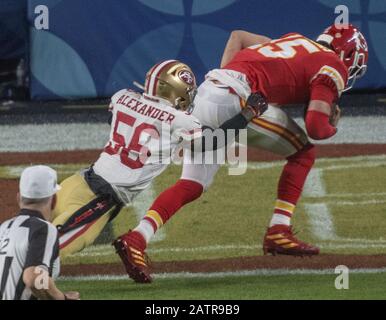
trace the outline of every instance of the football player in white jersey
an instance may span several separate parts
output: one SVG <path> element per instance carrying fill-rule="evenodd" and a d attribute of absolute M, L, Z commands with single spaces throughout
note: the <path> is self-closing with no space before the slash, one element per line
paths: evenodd
<path fill-rule="evenodd" d="M 196 82 L 194 74 L 188 66 L 176 60 L 168 60 L 157 64 L 147 72 L 143 94 L 125 89 L 118 92 L 113 96 L 109 107 L 111 130 L 109 140 L 99 158 L 91 167 L 75 174 L 63 181 L 57 196 L 58 200 L 54 213 L 54 225 L 58 227 L 60 238 L 60 249 L 62 257 L 79 251 L 93 243 L 106 224 L 114 218 L 124 205 L 130 205 L 135 196 L 150 185 L 151 181 L 165 170 L 175 152 L 180 150 L 180 147 L 198 145 L 202 152 L 203 145 L 201 141 L 205 135 L 199 121 L 190 114 L 196 89 Z M 264 100 L 256 103 L 251 100 L 251 105 L 219 128 L 224 130 L 245 128 L 250 120 L 264 111 L 266 107 Z M 125 254 L 126 246 L 122 241 L 116 241 L 115 245 L 120 254 Z M 142 255 L 138 254 L 139 263 L 145 263 Z"/>

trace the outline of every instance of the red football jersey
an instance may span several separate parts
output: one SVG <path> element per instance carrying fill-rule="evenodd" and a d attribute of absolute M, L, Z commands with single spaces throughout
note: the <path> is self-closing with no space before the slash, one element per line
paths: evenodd
<path fill-rule="evenodd" d="M 331 104 L 339 98 L 347 83 L 348 73 L 346 66 L 334 52 L 315 42 L 297 33 L 291 33 L 265 44 L 253 46 L 240 51 L 224 68 L 241 72 L 245 74 L 253 92 L 260 91 L 270 103 L 284 104 L 307 103 L 311 100 L 322 100 Z"/>

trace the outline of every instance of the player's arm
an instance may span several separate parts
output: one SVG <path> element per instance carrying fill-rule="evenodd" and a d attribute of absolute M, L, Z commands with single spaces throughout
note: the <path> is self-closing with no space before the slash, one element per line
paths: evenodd
<path fill-rule="evenodd" d="M 245 48 L 249 47 L 253 45 L 263 44 L 272 40 L 265 36 L 256 34 L 241 30 L 236 30 L 232 31 L 229 38 L 224 51 L 221 62 L 221 67 L 223 67 L 231 61 L 236 54 L 236 53 Z"/>
<path fill-rule="evenodd" d="M 310 137 L 315 140 L 322 140 L 327 139 L 335 135 L 337 131 L 337 124 L 339 120 L 340 115 L 340 111 L 339 107 L 333 107 L 334 105 L 324 101 L 318 100 L 312 100 L 309 104 L 305 119 L 305 123 L 307 132 Z"/>
<path fill-rule="evenodd" d="M 337 103 L 345 87 L 347 80 L 347 73 L 343 70 L 339 64 L 332 62 L 331 64 L 323 66 L 311 81 L 310 88 L 310 100 L 305 117 L 305 123 L 307 132 L 310 137 L 315 140 L 322 140 L 327 139 L 335 135 L 337 131 L 337 127 L 340 117 L 340 110 Z"/>

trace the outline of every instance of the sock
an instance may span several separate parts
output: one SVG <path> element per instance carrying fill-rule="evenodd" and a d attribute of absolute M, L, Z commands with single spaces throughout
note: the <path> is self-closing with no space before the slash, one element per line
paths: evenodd
<path fill-rule="evenodd" d="M 270 223 L 270 227 L 274 226 L 275 225 L 285 225 L 289 226 L 293 212 L 295 208 L 295 205 L 285 201 L 278 199 L 275 204 L 274 214 L 273 215 Z"/>
<path fill-rule="evenodd" d="M 315 147 L 311 144 L 307 144 L 304 148 L 293 155 L 287 158 L 288 161 L 283 170 L 279 181 L 278 190 L 278 197 L 275 204 L 274 214 L 270 223 L 270 226 L 281 224 L 286 225 L 290 225 L 290 220 L 294 211 L 303 189 L 303 187 L 309 172 L 314 164 L 315 158 Z"/>
<path fill-rule="evenodd" d="M 149 243 L 151 239 L 154 235 L 157 229 L 154 228 L 152 223 L 146 219 L 144 218 L 143 218 L 135 229 L 132 230 L 135 231 L 141 234 L 147 244 Z"/>
<path fill-rule="evenodd" d="M 148 244 L 157 230 L 164 224 L 182 207 L 186 204 L 199 198 L 203 191 L 203 186 L 195 181 L 180 179 L 176 184 L 162 192 L 156 199 L 145 216 L 134 230 L 142 235 L 146 242 Z"/>

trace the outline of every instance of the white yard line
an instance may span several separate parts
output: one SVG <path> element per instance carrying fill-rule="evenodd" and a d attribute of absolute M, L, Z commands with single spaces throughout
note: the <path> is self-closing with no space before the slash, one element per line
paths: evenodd
<path fill-rule="evenodd" d="M 216 245 L 203 247 L 187 248 L 167 248 L 149 249 L 146 251 L 150 254 L 175 253 L 194 253 L 217 252 L 233 250 L 238 251 L 244 250 L 247 251 L 255 251 L 257 252 L 262 249 L 262 245 L 257 244 L 255 245 Z M 320 243 L 317 245 L 323 249 L 361 249 L 365 248 L 382 249 L 386 248 L 386 240 L 384 239 L 375 240 L 363 239 L 342 238 L 336 237 L 338 238 L 325 240 L 328 242 Z M 71 257 L 100 257 L 109 256 L 114 254 L 114 250 L 110 247 L 101 246 L 101 248 L 92 247 L 92 250 L 85 250 L 74 255 Z"/>
<path fill-rule="evenodd" d="M 282 167 L 285 163 L 284 161 L 273 161 L 271 162 L 248 162 L 247 167 L 247 169 L 252 170 L 261 170 L 274 168 L 278 167 Z"/>
<path fill-rule="evenodd" d="M 339 206 L 351 206 L 368 205 L 373 205 L 382 204 L 386 203 L 386 200 L 368 200 L 364 201 L 344 201 L 332 202 L 332 204 L 335 204 Z"/>
<path fill-rule="evenodd" d="M 369 162 L 359 163 L 348 164 L 336 165 L 332 165 L 325 168 L 323 169 L 326 170 L 344 170 L 356 168 L 373 168 L 381 166 L 385 166 L 386 161 L 367 161 Z"/>
<path fill-rule="evenodd" d="M 341 238 L 342 241 L 353 241 L 353 243 L 323 243 L 315 244 L 322 249 L 336 250 L 349 249 L 386 249 L 386 243 L 382 242 L 383 243 L 372 243 L 374 244 L 368 243 L 359 243 L 359 239 Z"/>
<path fill-rule="evenodd" d="M 168 248 L 148 249 L 147 252 L 152 254 L 163 253 L 185 253 L 208 252 L 218 251 L 235 250 L 255 250 L 262 249 L 262 245 L 211 245 L 213 246 L 194 247 L 186 248 L 182 247 Z M 105 256 L 109 255 L 114 252 L 112 248 L 104 245 L 100 248 L 96 246 L 92 247 L 91 246 L 91 250 L 87 249 L 81 252 L 74 254 L 73 257 L 80 256 Z M 108 249 L 111 252 L 107 252 Z"/>
<path fill-rule="evenodd" d="M 352 238 L 339 238 L 332 240 L 331 244 L 332 243 L 334 245 L 339 243 L 340 244 L 350 244 L 354 243 L 359 244 L 369 244 L 382 245 L 386 245 L 386 239 L 382 238 L 378 239 L 372 239 Z"/>
<path fill-rule="evenodd" d="M 253 276 L 277 276 L 300 275 L 334 275 L 334 269 L 329 269 L 261 269 L 240 271 L 224 272 L 194 273 L 189 272 L 169 273 L 154 274 L 154 279 L 184 279 L 201 278 L 205 279 L 212 278 L 240 277 Z M 127 275 L 92 275 L 90 276 L 63 276 L 58 279 L 62 281 L 120 281 L 128 279 Z M 350 269 L 350 274 L 373 274 L 384 273 L 386 272 L 386 268 L 364 268 L 362 269 Z"/>
<path fill-rule="evenodd" d="M 386 197 L 386 192 L 380 192 L 372 193 L 368 192 L 370 193 L 344 193 L 326 194 L 325 197 L 328 198 L 336 198 L 355 197 Z M 313 196 L 308 194 L 307 197 L 312 198 L 319 198 L 319 196 Z M 304 193 L 303 191 L 303 195 L 304 197 Z"/>
<path fill-rule="evenodd" d="M 329 200 L 323 201 L 323 204 L 331 206 L 354 206 L 369 205 L 373 205 L 382 204 L 386 203 L 386 200 L 380 200 L 370 199 L 372 200 L 356 201 L 337 201 Z M 304 206 L 308 208 L 305 209 L 307 210 L 312 204 L 305 203 Z M 328 197 L 329 195 L 325 196 Z M 334 195 L 331 196 L 334 197 Z"/>
<path fill-rule="evenodd" d="M 329 209 L 326 203 L 317 203 L 313 204 L 304 204 L 305 210 L 309 218 L 309 222 L 311 226 L 311 230 L 313 234 L 317 239 L 324 240 L 333 240 L 338 238 L 336 234 L 331 214 Z"/>
<path fill-rule="evenodd" d="M 204 252 L 234 250 L 250 250 L 261 249 L 262 245 L 258 244 L 254 245 L 243 245 L 239 244 L 241 245 L 215 245 L 198 247 L 186 248 L 181 247 L 181 248 L 175 247 L 177 248 L 167 248 L 149 249 L 149 253 L 155 253 L 174 252 L 178 253 L 179 252 L 187 252 L 185 253 L 192 252 Z"/>
<path fill-rule="evenodd" d="M 357 162 L 350 164 L 337 164 L 328 166 L 324 166 L 320 169 L 327 170 L 339 170 L 356 168 L 369 167 L 376 167 L 386 165 L 386 155 L 376 155 L 372 156 L 356 156 L 352 157 L 332 158 L 322 158 L 316 160 L 316 164 L 325 164 L 339 162 Z M 269 162 L 248 162 L 247 168 L 251 170 L 261 170 L 274 168 L 278 167 L 282 167 L 285 163 L 285 161 L 273 161 Z"/>
<path fill-rule="evenodd" d="M 323 171 L 324 169 L 315 168 L 310 170 L 310 172 L 307 178 L 306 182 L 304 186 L 303 195 L 305 197 L 325 197 L 327 193 L 323 179 Z"/>
<path fill-rule="evenodd" d="M 313 234 L 318 240 L 331 241 L 335 240 L 352 242 L 348 244 L 327 244 L 328 248 L 333 249 L 339 249 L 352 248 L 354 242 L 356 242 L 355 248 L 367 248 L 375 245 L 378 248 L 384 248 L 383 244 L 377 243 L 371 245 L 363 239 L 344 238 L 338 236 L 335 231 L 332 215 L 328 206 L 355 206 L 381 204 L 386 203 L 386 200 L 374 200 L 354 201 L 324 201 L 320 203 L 305 203 L 304 206 L 306 212 L 309 218 L 309 222 L 311 226 L 311 230 Z M 317 198 L 329 196 L 326 190 L 324 181 L 323 180 L 323 171 L 328 170 L 339 170 L 351 168 L 355 168 L 383 166 L 384 164 L 384 157 L 377 157 L 378 162 L 373 159 L 366 162 L 363 159 L 357 163 L 345 165 L 334 165 L 326 167 L 322 169 L 312 169 L 305 185 L 303 196 L 308 197 Z M 384 193 L 380 193 L 379 194 L 384 195 Z M 330 196 L 337 196 L 333 194 Z"/>
<path fill-rule="evenodd" d="M 350 161 L 362 161 L 360 162 L 367 161 L 381 161 L 386 160 L 386 155 L 361 155 L 359 156 L 346 157 L 332 158 L 322 158 L 315 160 L 319 163 L 329 163 L 333 162 Z"/>
<path fill-rule="evenodd" d="M 305 203 L 304 206 L 306 212 L 309 218 L 309 222 L 311 226 L 311 230 L 313 234 L 317 239 L 322 240 L 333 240 L 338 238 L 336 234 L 333 222 L 331 213 L 326 203 L 322 202 L 323 203 L 315 203 L 311 204 Z M 312 169 L 306 181 L 304 189 L 303 196 L 321 197 L 325 197 L 327 193 L 325 185 L 323 178 L 323 173 L 322 169 Z"/>

